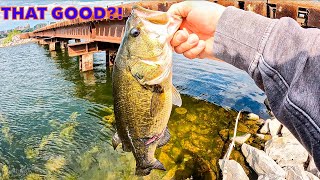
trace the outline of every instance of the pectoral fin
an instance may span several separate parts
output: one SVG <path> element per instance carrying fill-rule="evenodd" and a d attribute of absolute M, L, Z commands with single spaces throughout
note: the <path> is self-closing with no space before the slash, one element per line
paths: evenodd
<path fill-rule="evenodd" d="M 158 148 L 163 146 L 169 142 L 171 136 L 169 131 L 167 127 L 166 128 L 163 134 L 163 135 L 159 141 L 157 148 L 158 146 Z"/>
<path fill-rule="evenodd" d="M 182 104 L 182 100 L 180 94 L 174 86 L 172 86 L 172 102 L 175 106 L 176 105 L 180 107 Z"/>
<path fill-rule="evenodd" d="M 114 149 L 114 151 L 117 147 L 121 142 L 121 141 L 119 137 L 117 131 L 112 138 L 112 144 Z"/>

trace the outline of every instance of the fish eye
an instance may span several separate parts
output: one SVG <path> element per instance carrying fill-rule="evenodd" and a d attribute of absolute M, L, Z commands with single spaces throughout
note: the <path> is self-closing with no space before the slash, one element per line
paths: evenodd
<path fill-rule="evenodd" d="M 140 32 L 139 29 L 136 28 L 132 28 L 130 31 L 130 35 L 134 37 L 135 37 L 139 36 Z"/>

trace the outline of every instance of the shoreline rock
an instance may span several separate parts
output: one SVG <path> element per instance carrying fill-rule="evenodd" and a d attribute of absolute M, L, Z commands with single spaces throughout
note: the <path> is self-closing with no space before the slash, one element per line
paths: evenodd
<path fill-rule="evenodd" d="M 308 153 L 306 149 L 294 138 L 282 137 L 278 137 L 270 140 L 265 143 L 265 150 L 266 154 L 278 163 L 281 167 L 288 166 L 298 166 L 296 165 L 303 167 L 304 163 L 307 161 L 308 157 Z"/>
<path fill-rule="evenodd" d="M 281 178 L 285 178 L 285 171 L 270 157 L 263 151 L 244 143 L 241 148 L 242 152 L 246 158 L 246 160 L 259 176 L 264 175 L 269 176 L 273 176 Z"/>
<path fill-rule="evenodd" d="M 10 47 L 20 45 L 29 43 L 33 42 L 37 42 L 36 41 L 35 39 L 20 39 L 19 35 L 17 35 L 13 37 L 11 42 L 4 44 L 3 45 L 3 40 L 5 39 L 1 39 L 0 42 L 0 48 Z"/>
<path fill-rule="evenodd" d="M 219 159 L 219 164 L 220 168 L 223 172 L 222 171 L 223 177 L 223 179 L 232 180 L 230 179 L 243 180 L 249 180 L 249 179 L 242 167 L 239 163 L 233 160 L 225 160 L 224 167 L 225 172 L 223 171 L 223 167 L 222 167 L 224 159 Z"/>

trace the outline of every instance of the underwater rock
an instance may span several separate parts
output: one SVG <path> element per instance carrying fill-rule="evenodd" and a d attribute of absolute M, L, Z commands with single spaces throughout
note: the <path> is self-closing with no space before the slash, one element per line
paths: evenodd
<path fill-rule="evenodd" d="M 234 179 L 239 180 L 249 180 L 248 176 L 247 176 L 242 167 L 240 164 L 233 160 L 226 160 L 224 164 L 224 169 L 222 169 L 223 161 L 225 160 L 221 159 L 219 161 L 219 165 L 223 175 L 223 178 L 230 179 L 230 180 Z"/>
<path fill-rule="evenodd" d="M 187 114 L 186 117 L 186 119 L 192 122 L 195 122 L 193 121 L 197 120 L 197 116 L 194 114 Z"/>
<path fill-rule="evenodd" d="M 246 133 L 250 131 L 250 129 L 244 124 L 239 122 L 237 130 L 237 132 L 241 132 Z M 233 136 L 233 133 L 232 134 Z"/>
<path fill-rule="evenodd" d="M 285 176 L 285 171 L 278 165 L 277 165 L 275 161 L 271 158 L 263 151 L 253 147 L 249 145 L 244 143 L 241 148 L 242 152 L 246 158 L 246 160 L 249 164 L 255 171 L 258 175 L 266 175 L 270 177 L 272 176 L 276 176 L 284 178 Z"/>
<path fill-rule="evenodd" d="M 229 129 L 222 129 L 224 130 L 220 130 L 219 133 L 220 137 L 225 141 L 229 139 Z"/>
<path fill-rule="evenodd" d="M 186 114 L 188 112 L 186 108 L 179 107 L 175 109 L 175 112 L 181 115 Z"/>
<path fill-rule="evenodd" d="M 183 139 L 181 142 L 181 146 L 185 149 L 187 149 L 192 152 L 195 153 L 199 152 L 201 149 L 193 145 L 190 141 Z"/>
<path fill-rule="evenodd" d="M 281 167 L 286 166 L 292 166 L 299 165 L 303 166 L 303 164 L 307 161 L 308 157 L 308 153 L 302 145 L 295 139 L 284 137 L 278 137 L 270 140 L 266 142 L 265 147 L 265 152 L 281 166 Z"/>
<path fill-rule="evenodd" d="M 241 145 L 247 141 L 251 136 L 251 134 L 249 133 L 246 134 L 241 136 L 236 136 L 235 139 L 234 139 L 236 143 Z"/>

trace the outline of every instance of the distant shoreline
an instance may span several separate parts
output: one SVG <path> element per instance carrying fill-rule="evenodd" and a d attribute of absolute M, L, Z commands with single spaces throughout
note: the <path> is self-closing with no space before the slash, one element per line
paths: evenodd
<path fill-rule="evenodd" d="M 17 36 L 18 37 L 14 38 L 14 40 L 8 43 L 4 44 L 3 43 L 3 42 L 5 38 L 1 39 L 0 40 L 0 48 L 2 48 L 14 46 L 25 44 L 37 41 L 34 39 L 21 39 Z"/>

